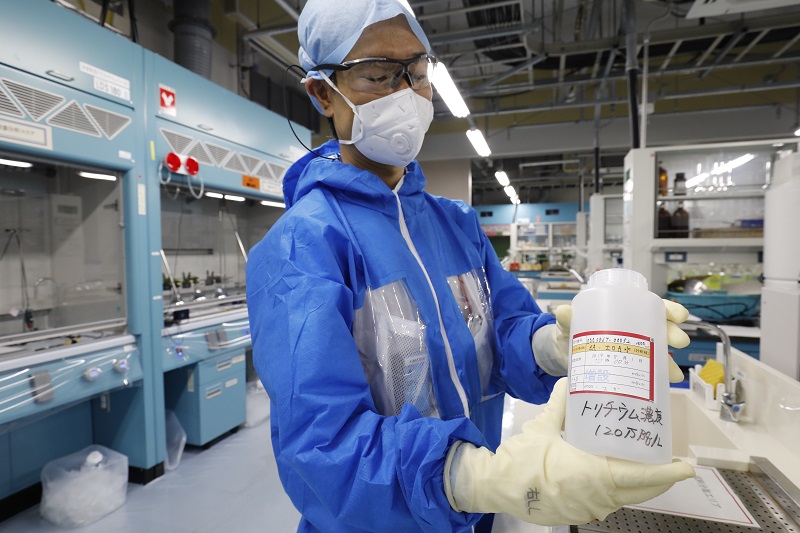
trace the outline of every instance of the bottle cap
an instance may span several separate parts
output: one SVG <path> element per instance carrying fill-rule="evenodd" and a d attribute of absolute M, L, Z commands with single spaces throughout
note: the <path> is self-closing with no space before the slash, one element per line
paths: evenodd
<path fill-rule="evenodd" d="M 633 270 L 618 268 L 613 268 L 597 271 L 591 276 L 588 282 L 588 287 L 617 286 L 624 286 L 641 288 L 648 291 L 648 286 L 646 278 L 641 274 Z"/>

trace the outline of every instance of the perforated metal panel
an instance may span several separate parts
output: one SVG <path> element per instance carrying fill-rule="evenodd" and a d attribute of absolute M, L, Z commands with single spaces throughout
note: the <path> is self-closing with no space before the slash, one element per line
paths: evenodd
<path fill-rule="evenodd" d="M 103 133 L 109 140 L 112 139 L 131 123 L 131 118 L 126 116 L 84 103 L 84 107 Z"/>
<path fill-rule="evenodd" d="M 765 475 L 719 469 L 719 472 L 757 520 L 762 532 L 771 533 L 800 533 L 800 525 L 791 517 L 798 514 L 796 504 Z M 603 522 L 593 522 L 589 524 L 570 528 L 570 530 L 580 533 L 586 532 L 675 533 L 752 533 L 760 531 L 756 528 L 644 511 L 636 509 L 623 508 L 607 517 Z"/>
<path fill-rule="evenodd" d="M 95 137 L 102 137 L 100 132 L 81 107 L 74 99 L 63 108 L 46 120 L 47 124 L 79 133 Z"/>
<path fill-rule="evenodd" d="M 245 154 L 239 154 L 246 168 L 246 173 L 251 174 L 261 162 L 261 160 L 252 156 Z"/>
<path fill-rule="evenodd" d="M 262 161 L 253 172 L 252 175 L 263 179 L 271 179 L 272 175 L 270 172 L 266 162 Z"/>
<path fill-rule="evenodd" d="M 216 165 L 221 167 L 232 151 L 228 149 L 211 143 L 206 143 L 206 146 L 209 152 L 212 156 Z"/>
<path fill-rule="evenodd" d="M 202 141 L 197 141 L 188 152 L 187 155 L 193 157 L 199 162 L 208 165 L 216 165 L 212 157 L 209 153 Z"/>
<path fill-rule="evenodd" d="M 12 116 L 17 117 L 23 118 L 25 115 L 21 109 L 15 104 L 2 88 L 0 88 L 0 113 Z"/>
<path fill-rule="evenodd" d="M 269 166 L 274 178 L 279 181 L 281 181 L 284 174 L 287 168 L 273 163 L 268 163 Z"/>
<path fill-rule="evenodd" d="M 16 99 L 28 114 L 36 121 L 38 121 L 64 102 L 65 98 L 57 94 L 42 90 L 5 78 L 0 81 Z"/>
<path fill-rule="evenodd" d="M 244 174 L 247 174 L 247 171 L 238 153 L 233 153 L 224 164 L 224 168 L 228 170 Z"/>
<path fill-rule="evenodd" d="M 160 132 L 172 151 L 178 154 L 184 154 L 184 153 L 194 140 L 193 138 L 161 127 Z"/>

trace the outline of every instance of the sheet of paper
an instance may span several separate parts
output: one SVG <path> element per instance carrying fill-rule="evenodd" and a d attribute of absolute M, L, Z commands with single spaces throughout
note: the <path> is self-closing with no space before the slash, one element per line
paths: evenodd
<path fill-rule="evenodd" d="M 701 519 L 752 527 L 761 529 L 759 524 L 733 490 L 715 468 L 695 465 L 696 477 L 675 484 L 670 490 L 659 496 L 641 504 L 626 506 L 629 508 Z"/>

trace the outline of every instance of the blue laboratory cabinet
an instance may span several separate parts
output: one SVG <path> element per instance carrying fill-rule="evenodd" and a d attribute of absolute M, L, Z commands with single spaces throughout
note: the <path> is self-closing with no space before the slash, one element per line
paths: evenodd
<path fill-rule="evenodd" d="M 251 345 L 248 319 L 246 310 L 225 312 L 221 315 L 197 319 L 164 329 L 162 333 L 162 359 L 165 372 L 165 386 L 166 408 L 173 410 L 187 435 L 187 444 L 199 446 L 204 445 L 244 423 L 246 416 L 245 396 L 246 386 L 246 351 Z"/>
<path fill-rule="evenodd" d="M 79 170 L 115 176 L 118 201 L 97 204 L 97 212 L 120 213 L 112 226 L 119 229 L 119 284 L 100 287 L 97 292 L 118 294 L 119 304 L 113 331 L 95 335 L 91 323 L 71 323 L 66 327 L 46 326 L 41 294 L 48 294 L 48 273 L 36 272 L 39 296 L 27 303 L 37 321 L 22 334 L 4 334 L 4 324 L 23 324 L 22 320 L 0 308 L 0 520 L 36 501 L 20 502 L 19 495 L 32 493 L 45 463 L 93 444 L 102 444 L 129 456 L 130 481 L 146 483 L 162 474 L 166 451 L 165 409 L 174 408 L 192 443 L 205 444 L 244 422 L 245 358 L 251 347 L 244 298 L 232 298 L 187 317 L 176 317 L 165 300 L 162 264 L 162 193 L 167 183 L 246 197 L 251 205 L 282 198 L 281 181 L 285 169 L 303 153 L 285 119 L 210 82 L 49 0 L 0 2 L 0 159 L 33 162 L 34 169 L 57 165 L 75 181 Z M 193 178 L 167 172 L 162 162 L 169 151 L 197 159 L 201 171 Z M 30 175 L 0 165 L 0 191 L 31 190 Z M 27 261 L 69 262 L 62 252 L 47 254 L 26 254 Z M 39 190 L 49 193 L 51 176 L 41 171 Z M 13 292 L 0 284 L 0 299 L 19 296 L 19 286 Z M 297 135 L 308 145 L 311 132 L 295 124 Z M 89 268 L 101 272 L 106 266 L 99 258 Z M 161 105 L 164 94 L 173 95 L 172 106 Z M 0 201 L 17 202 L 17 198 L 0 193 Z M 262 218 L 253 227 L 266 232 Z M 13 246 L 1 266 L 17 251 Z M 92 232 L 83 240 L 91 246 Z M 52 311 L 60 305 L 56 296 Z"/>

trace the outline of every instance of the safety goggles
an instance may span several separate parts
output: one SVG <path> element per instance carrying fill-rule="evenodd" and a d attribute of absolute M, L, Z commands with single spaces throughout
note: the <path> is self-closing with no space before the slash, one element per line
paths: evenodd
<path fill-rule="evenodd" d="M 348 84 L 354 90 L 375 94 L 384 95 L 393 92 L 400 83 L 402 79 L 406 79 L 410 87 L 416 90 L 420 90 L 430 86 L 429 67 L 434 67 L 438 61 L 433 55 L 423 54 L 412 58 L 403 60 L 387 58 L 364 58 L 348 61 L 338 64 L 321 64 L 312 68 L 317 71 L 330 70 L 338 72 L 346 71 Z"/>

